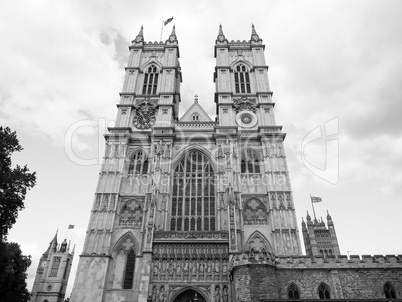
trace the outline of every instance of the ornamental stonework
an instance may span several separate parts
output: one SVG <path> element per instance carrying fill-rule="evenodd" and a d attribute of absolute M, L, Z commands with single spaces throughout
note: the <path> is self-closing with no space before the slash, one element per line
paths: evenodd
<path fill-rule="evenodd" d="M 257 108 L 256 100 L 245 97 L 240 97 L 242 98 L 234 98 L 233 103 L 236 113 L 237 113 L 244 110 L 251 111 L 254 113 L 256 112 L 256 106 Z"/>
<path fill-rule="evenodd" d="M 152 127 L 155 123 L 155 115 L 157 104 L 157 100 L 151 100 L 150 98 L 147 98 L 143 99 L 137 100 L 135 108 L 135 114 L 133 120 L 133 124 L 136 128 L 141 129 L 148 129 Z"/>

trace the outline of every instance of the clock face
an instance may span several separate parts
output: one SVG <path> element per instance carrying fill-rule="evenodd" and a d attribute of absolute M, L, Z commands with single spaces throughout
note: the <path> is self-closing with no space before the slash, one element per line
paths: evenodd
<path fill-rule="evenodd" d="M 47 266 L 47 262 L 44 262 L 41 264 L 43 268 Z"/>

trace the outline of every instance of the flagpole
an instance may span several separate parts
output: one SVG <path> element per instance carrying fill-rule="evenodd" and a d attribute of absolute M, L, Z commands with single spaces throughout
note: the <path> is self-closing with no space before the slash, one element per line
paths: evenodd
<path fill-rule="evenodd" d="M 66 240 L 67 238 L 67 236 L 69 231 L 69 227 L 68 226 L 67 231 L 65 237 Z"/>
<path fill-rule="evenodd" d="M 312 197 L 310 193 L 310 196 L 312 207 L 315 220 L 316 220 L 316 216 L 314 207 Z"/>
<path fill-rule="evenodd" d="M 162 21 L 162 26 L 161 30 L 160 41 L 162 41 L 162 37 L 164 24 L 164 21 Z"/>

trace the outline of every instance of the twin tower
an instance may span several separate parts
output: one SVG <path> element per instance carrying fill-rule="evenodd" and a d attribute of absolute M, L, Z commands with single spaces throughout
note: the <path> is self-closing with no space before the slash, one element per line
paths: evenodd
<path fill-rule="evenodd" d="M 145 43 L 142 27 L 129 49 L 129 58 L 117 112 L 116 123 L 105 136 L 106 150 L 98 181 L 84 246 L 80 259 L 71 298 L 71 302 L 136 301 L 178 302 L 185 301 L 225 302 L 230 301 L 256 301 L 261 298 L 277 298 L 281 295 L 280 284 L 276 274 L 278 256 L 298 256 L 302 255 L 283 140 L 285 135 L 276 123 L 273 98 L 268 79 L 268 68 L 264 55 L 264 46 L 253 25 L 249 41 L 227 41 L 220 25 L 214 49 L 216 64 L 214 73 L 216 113 L 216 119 L 212 120 L 196 99 L 191 107 L 179 118 L 181 74 L 178 41 L 174 27 L 166 42 Z"/>

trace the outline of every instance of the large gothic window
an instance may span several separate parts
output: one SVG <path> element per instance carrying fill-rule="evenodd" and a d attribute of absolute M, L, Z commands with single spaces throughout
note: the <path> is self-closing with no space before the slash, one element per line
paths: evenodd
<path fill-rule="evenodd" d="M 130 250 L 130 251 L 127 256 L 126 266 L 124 276 L 124 280 L 123 289 L 130 289 L 133 287 L 133 283 L 135 266 L 135 254 L 133 250 Z"/>
<path fill-rule="evenodd" d="M 158 71 L 155 65 L 151 65 L 147 70 L 144 75 L 144 80 L 142 94 L 155 94 L 157 93 L 158 75 Z"/>
<path fill-rule="evenodd" d="M 186 153 L 176 168 L 174 175 L 171 214 L 171 230 L 176 231 L 215 231 L 215 185 L 214 172 L 211 164 L 208 158 L 202 153 L 198 151 L 192 151 Z"/>
<path fill-rule="evenodd" d="M 396 299 L 396 292 L 393 286 L 388 282 L 387 281 L 384 285 L 384 293 L 386 298 L 389 299 Z"/>
<path fill-rule="evenodd" d="M 321 283 L 318 288 L 318 291 L 319 299 L 330 299 L 330 291 L 329 286 L 324 283 Z"/>
<path fill-rule="evenodd" d="M 148 168 L 149 162 L 147 157 L 144 153 L 143 151 L 137 151 L 131 159 L 129 165 L 128 174 L 132 174 L 136 175 L 143 174 L 147 174 L 148 172 Z"/>
<path fill-rule="evenodd" d="M 242 154 L 241 165 L 241 173 L 256 174 L 260 174 L 260 163 L 258 157 L 255 152 L 249 149 L 248 149 Z"/>
<path fill-rule="evenodd" d="M 300 299 L 300 295 L 298 287 L 293 283 L 291 283 L 288 287 L 288 298 L 291 299 Z"/>
<path fill-rule="evenodd" d="M 248 69 L 243 65 L 239 63 L 235 69 L 234 75 L 235 79 L 235 92 L 238 93 L 249 93 L 251 92 L 250 87 L 250 81 Z"/>

